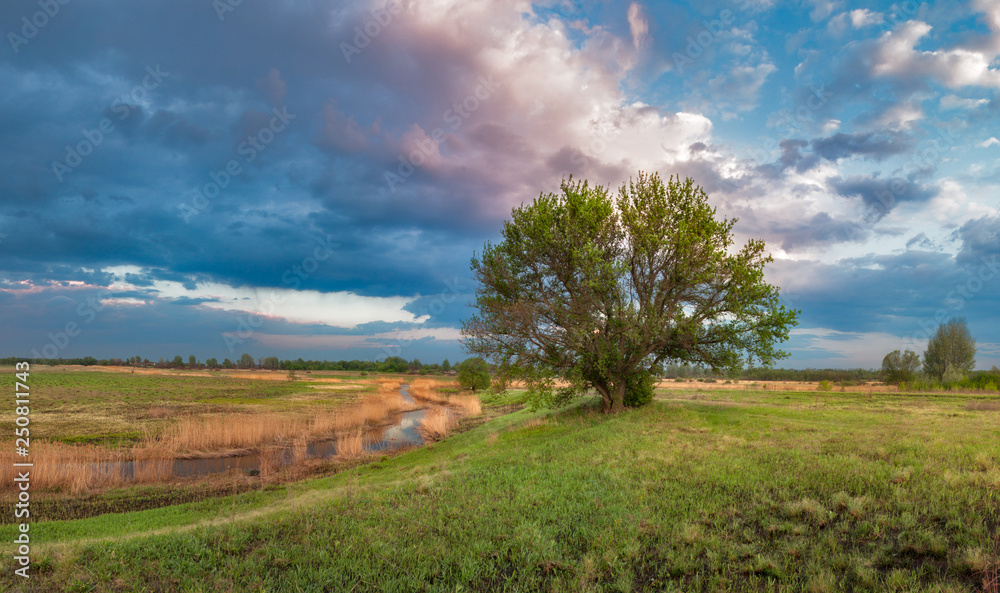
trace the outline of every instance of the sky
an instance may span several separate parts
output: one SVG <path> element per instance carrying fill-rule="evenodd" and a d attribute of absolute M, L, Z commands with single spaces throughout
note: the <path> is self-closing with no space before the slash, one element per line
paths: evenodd
<path fill-rule="evenodd" d="M 1000 363 L 1000 0 L 922 3 L 750 0 L 675 2 L 464 0 L 198 0 L 12 0 L 0 6 L 0 356 L 236 359 L 245 351 L 256 357 L 380 360 L 392 355 L 432 362 L 464 360 L 459 330 L 476 295 L 469 259 L 498 235 L 512 208 L 553 190 L 569 175 L 615 189 L 640 171 L 691 178 L 705 189 L 719 217 L 736 218 L 735 240 L 763 239 L 774 259 L 765 276 L 801 315 L 787 342 L 784 368 L 878 368 L 886 352 L 909 348 L 921 353 L 939 322 L 963 316 L 978 344 L 977 369 Z"/>

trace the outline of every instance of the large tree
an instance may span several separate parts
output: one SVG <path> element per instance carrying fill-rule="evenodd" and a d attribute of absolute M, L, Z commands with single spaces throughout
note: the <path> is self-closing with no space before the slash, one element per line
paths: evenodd
<path fill-rule="evenodd" d="M 885 356 L 882 363 L 881 380 L 888 384 L 899 384 L 903 382 L 912 380 L 920 366 L 920 358 L 913 350 L 906 350 L 902 354 L 899 350 L 895 350 Z"/>
<path fill-rule="evenodd" d="M 731 250 L 733 220 L 717 219 L 704 191 L 691 180 L 670 179 L 665 184 L 658 175 L 641 174 L 621 187 L 616 199 L 603 187 L 565 180 L 559 194 L 542 194 L 531 204 L 513 208 L 511 220 L 504 223 L 500 244 L 488 243 L 470 265 L 479 284 L 476 302 L 479 313 L 463 323 L 466 349 L 492 360 L 501 374 L 501 384 L 512 378 L 525 382 L 534 405 L 560 405 L 592 388 L 601 394 L 606 413 L 648 401 L 653 378 L 666 362 L 692 363 L 731 371 L 756 361 L 766 366 L 787 355 L 774 346 L 786 338 L 798 312 L 779 305 L 778 289 L 764 281 L 763 269 L 772 260 L 761 240 L 751 240 L 739 250 Z"/>
<path fill-rule="evenodd" d="M 976 343 L 969 331 L 964 318 L 954 318 L 946 323 L 942 323 L 929 341 L 923 359 L 924 371 L 942 381 L 959 380 L 965 378 L 966 374 L 974 369 L 975 365 Z"/>

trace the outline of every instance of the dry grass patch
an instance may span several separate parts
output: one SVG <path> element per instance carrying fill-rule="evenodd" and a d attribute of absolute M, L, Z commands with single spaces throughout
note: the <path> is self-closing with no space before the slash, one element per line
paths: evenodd
<path fill-rule="evenodd" d="M 444 383 L 433 379 L 419 378 L 412 381 L 409 391 L 410 395 L 418 399 L 440 403 L 447 403 L 448 399 L 437 392 L 438 388 L 444 386 Z"/>
<path fill-rule="evenodd" d="M 353 432 L 339 436 L 337 440 L 337 456 L 343 458 L 354 458 L 362 456 L 365 452 L 363 437 L 363 429 L 359 429 Z"/>
<path fill-rule="evenodd" d="M 267 446 L 262 448 L 259 453 L 259 471 L 262 478 L 267 477 L 278 471 L 282 465 L 281 460 L 283 453 L 283 448 L 275 446 Z"/>
<path fill-rule="evenodd" d="M 449 404 L 450 403 L 460 408 L 466 415 L 473 416 L 478 415 L 482 413 L 482 408 L 481 403 L 478 397 L 474 395 L 456 395 L 451 397 Z"/>
<path fill-rule="evenodd" d="M 418 431 L 425 440 L 432 441 L 442 440 L 448 435 L 450 427 L 450 419 L 446 409 L 442 408 L 435 408 L 426 411 L 418 427 Z"/>
<path fill-rule="evenodd" d="M 13 463 L 31 461 L 32 488 L 45 489 L 60 488 L 79 493 L 119 485 L 125 482 L 131 463 L 131 480 L 140 483 L 167 482 L 173 475 L 173 461 L 178 458 L 231 453 L 235 451 L 259 450 L 262 476 L 276 471 L 286 448 L 295 462 L 306 460 L 309 441 L 337 435 L 338 454 L 342 457 L 359 457 L 365 453 L 364 438 L 366 426 L 377 425 L 404 407 L 399 391 L 400 381 L 383 379 L 363 382 L 357 401 L 346 405 L 331 407 L 310 406 L 291 412 L 227 412 L 208 415 L 186 415 L 165 423 L 162 431 L 156 432 L 147 425 L 138 428 L 145 435 L 137 445 L 129 449 L 114 449 L 93 445 L 75 445 L 39 440 L 32 443 L 31 458 L 18 458 L 12 450 L 0 453 L 0 477 L 5 485 L 1 489 L 14 489 L 16 473 Z M 174 407 L 155 405 L 138 412 L 142 418 L 169 419 L 178 412 Z M 465 403 L 470 409 L 478 405 L 478 401 Z M 443 428 L 438 426 L 429 430 L 435 434 Z M 446 421 L 442 433 L 447 434 Z"/>
<path fill-rule="evenodd" d="M 166 481 L 173 477 L 173 459 L 141 459 L 133 461 L 133 481 L 141 483 L 153 483 Z"/>
<path fill-rule="evenodd" d="M 195 453 L 214 452 L 230 449 L 246 449 L 255 448 L 264 444 L 288 440 L 302 434 L 309 421 L 306 417 L 275 413 L 264 413 L 260 414 L 232 414 L 203 417 L 186 417 L 176 424 L 167 428 L 159 439 L 158 447 L 178 455 Z"/>
<path fill-rule="evenodd" d="M 1000 411 L 1000 401 L 971 401 L 966 404 L 966 410 L 971 411 Z"/>
<path fill-rule="evenodd" d="M 173 409 L 163 406 L 153 406 L 148 409 L 142 417 L 148 419 L 160 419 L 169 417 L 175 413 Z"/>
<path fill-rule="evenodd" d="M 18 457 L 12 451 L 0 453 L 0 478 L 7 489 L 14 489 L 15 485 L 14 479 L 22 468 L 14 467 L 13 463 L 33 462 L 31 469 L 31 489 L 65 488 L 76 494 L 99 488 L 116 485 L 123 482 L 122 464 L 127 461 L 121 451 L 112 451 L 93 445 L 74 445 L 37 441 L 32 444 L 30 457 Z"/>
<path fill-rule="evenodd" d="M 994 537 L 993 546 L 991 553 L 981 558 L 982 568 L 978 570 L 982 578 L 982 591 L 985 593 L 1000 593 L 1000 533 Z"/>

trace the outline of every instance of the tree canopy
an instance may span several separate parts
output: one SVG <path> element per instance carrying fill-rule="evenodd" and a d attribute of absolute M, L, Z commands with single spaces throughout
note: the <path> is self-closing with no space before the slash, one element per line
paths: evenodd
<path fill-rule="evenodd" d="M 966 374 L 974 369 L 975 365 L 976 343 L 969 331 L 964 318 L 955 318 L 939 325 L 938 329 L 930 339 L 924 354 L 923 363 L 924 371 L 942 381 L 952 381 L 964 379 Z"/>
<path fill-rule="evenodd" d="M 913 350 L 906 350 L 902 354 L 898 349 L 885 356 L 882 363 L 881 380 L 888 384 L 898 384 L 903 382 L 912 380 L 920 366 L 920 358 Z"/>
<path fill-rule="evenodd" d="M 479 357 L 474 357 L 465 360 L 457 366 L 459 384 L 465 389 L 469 389 L 473 391 L 489 389 L 491 384 L 490 368 L 487 362 L 483 359 Z"/>
<path fill-rule="evenodd" d="M 766 366 L 788 355 L 774 346 L 786 338 L 799 313 L 778 304 L 779 290 L 763 280 L 764 265 L 772 261 L 762 240 L 751 240 L 739 250 L 731 250 L 733 220 L 717 219 L 704 191 L 691 180 L 671 179 L 665 183 L 658 176 L 640 173 L 612 197 L 606 188 L 572 180 L 562 182 L 560 194 L 541 194 L 533 203 L 515 208 L 503 227 L 500 244 L 486 244 L 481 255 L 472 257 L 471 268 L 479 284 L 476 301 L 479 313 L 462 323 L 466 349 L 493 361 L 504 380 L 517 379 L 527 383 L 529 398 L 536 405 L 559 405 L 592 388 L 603 397 L 605 411 L 621 411 L 628 400 L 635 405 L 648 401 L 653 378 L 667 361 L 705 365 L 714 369 L 737 370 L 756 361 Z"/>

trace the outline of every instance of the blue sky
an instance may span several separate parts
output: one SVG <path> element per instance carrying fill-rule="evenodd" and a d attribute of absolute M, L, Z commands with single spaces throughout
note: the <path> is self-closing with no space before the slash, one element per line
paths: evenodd
<path fill-rule="evenodd" d="M 706 189 L 719 215 L 737 218 L 737 241 L 762 237 L 775 258 L 766 275 L 802 315 L 785 347 L 788 367 L 876 367 L 893 348 L 923 350 L 928 331 L 952 316 L 964 316 L 978 342 L 978 368 L 1000 365 L 1000 95 L 1000 1 L 949 3 L 732 0 L 714 2 L 322 1 L 50 1 L 9 1 L 0 8 L 0 185 L 0 356 L 207 357 L 270 356 L 319 359 L 462 359 L 458 330 L 475 292 L 468 261 L 498 230 L 512 207 L 555 189 L 567 174 L 616 188 L 639 170 L 692 178 Z"/>

